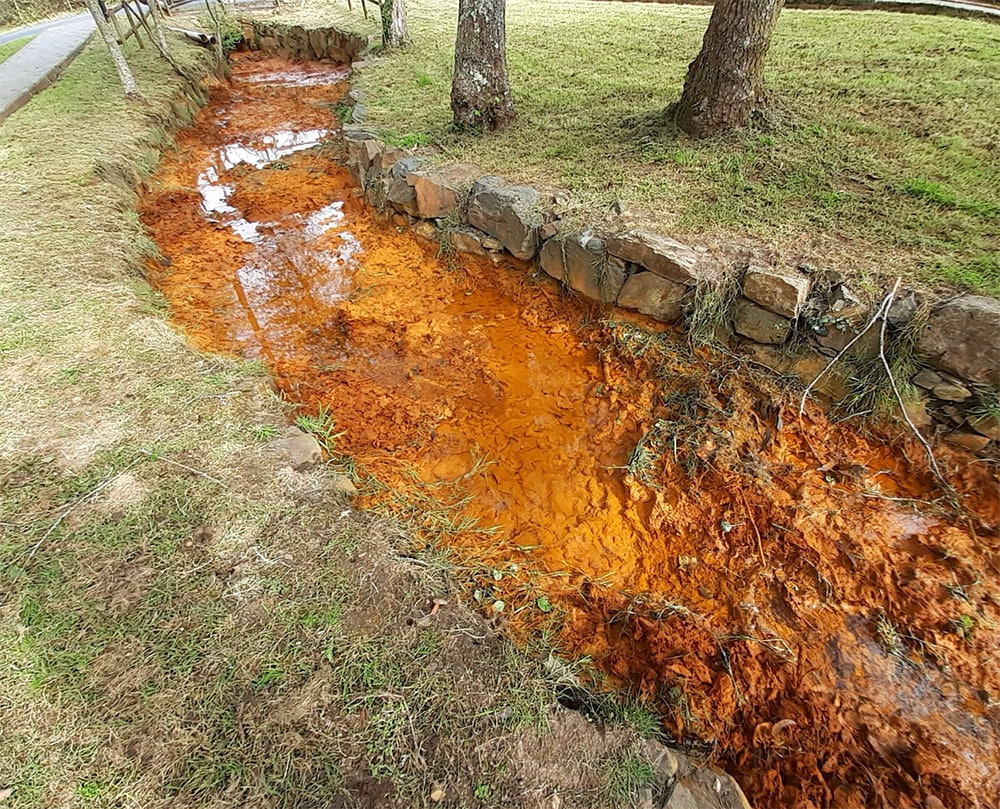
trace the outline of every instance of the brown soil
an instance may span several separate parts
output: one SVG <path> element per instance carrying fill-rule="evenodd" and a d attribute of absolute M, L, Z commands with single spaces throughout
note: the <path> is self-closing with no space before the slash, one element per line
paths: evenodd
<path fill-rule="evenodd" d="M 634 688 L 667 712 L 667 730 L 680 740 L 713 744 L 759 807 L 988 807 L 1000 792 L 1000 592 L 997 563 L 1000 492 L 993 470 L 969 457 L 942 449 L 939 459 L 961 496 L 958 511 L 937 496 L 915 440 L 868 437 L 813 410 L 800 422 L 786 392 L 723 359 L 691 356 L 670 333 L 636 342 L 632 324 L 603 322 L 548 283 L 530 283 L 524 267 L 463 259 L 459 267 L 435 257 L 435 246 L 379 221 L 356 197 L 335 145 L 308 148 L 337 126 L 332 107 L 345 92 L 342 71 L 251 56 L 235 62 L 233 85 L 218 88 L 144 199 L 141 213 L 166 259 L 150 267 L 150 279 L 169 299 L 174 317 L 199 349 L 261 357 L 284 396 L 310 410 L 325 408 L 336 418 L 337 448 L 371 478 L 362 499 L 413 516 L 480 568 L 475 591 L 486 606 L 501 600 L 513 631 L 529 631 L 558 616 L 559 640 L 571 656 L 588 656 L 614 685 Z M 649 464 L 629 464 L 639 443 L 656 452 Z M 541 593 L 556 607 L 554 614 L 536 608 Z"/>

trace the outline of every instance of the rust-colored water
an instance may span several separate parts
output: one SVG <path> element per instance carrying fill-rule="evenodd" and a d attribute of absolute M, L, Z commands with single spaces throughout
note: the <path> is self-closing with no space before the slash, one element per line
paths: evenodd
<path fill-rule="evenodd" d="M 337 127 L 333 107 L 345 91 L 343 70 L 249 56 L 233 64 L 233 84 L 221 86 L 162 166 L 141 213 L 168 261 L 150 266 L 150 279 L 171 302 L 173 316 L 199 348 L 262 358 L 285 396 L 308 409 L 327 408 L 336 420 L 339 449 L 386 486 L 366 490 L 365 499 L 422 519 L 484 568 L 476 589 L 486 605 L 502 600 L 514 631 L 553 621 L 569 654 L 590 657 L 614 684 L 633 688 L 668 712 L 667 729 L 679 738 L 710 741 L 758 807 L 991 807 L 1000 795 L 1000 591 L 997 566 L 998 480 L 986 465 L 942 451 L 941 461 L 960 490 L 967 514 L 910 502 L 935 498 L 918 444 L 867 438 L 814 412 L 800 424 L 779 391 L 724 364 L 671 349 L 673 337 L 624 352 L 630 326 L 596 323 L 580 304 L 563 298 L 552 284 L 531 282 L 524 267 L 437 260 L 432 245 L 381 222 L 357 200 L 329 133 Z M 628 472 L 631 451 L 648 431 L 660 437 L 657 460 Z M 544 613 L 536 600 L 542 593 L 555 607 Z"/>

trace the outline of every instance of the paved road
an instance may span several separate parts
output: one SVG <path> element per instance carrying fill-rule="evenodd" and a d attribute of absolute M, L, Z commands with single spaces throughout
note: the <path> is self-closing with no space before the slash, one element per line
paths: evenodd
<path fill-rule="evenodd" d="M 0 35 L 0 44 L 33 35 L 34 39 L 0 64 L 0 123 L 34 95 L 49 86 L 83 47 L 96 27 L 89 12 L 78 14 L 12 30 Z M 204 0 L 187 0 L 174 6 L 179 7 L 197 4 Z"/>
<path fill-rule="evenodd" d="M 31 36 L 39 34 L 54 27 L 60 26 L 71 22 L 90 19 L 89 13 L 86 12 L 76 15 L 54 19 L 4 32 L 0 32 L 0 44 L 19 39 L 27 36 Z"/>
<path fill-rule="evenodd" d="M 50 85 L 87 42 L 95 26 L 90 14 L 78 15 L 27 29 L 18 29 L 16 39 L 28 35 L 35 29 L 39 31 L 31 41 L 6 60 L 0 64 L 0 122 L 25 103 L 37 92 Z"/>

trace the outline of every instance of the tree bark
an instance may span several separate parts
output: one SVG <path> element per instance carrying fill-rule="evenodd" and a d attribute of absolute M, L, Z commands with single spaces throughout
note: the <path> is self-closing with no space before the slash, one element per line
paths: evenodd
<path fill-rule="evenodd" d="M 783 0 L 716 0 L 700 53 L 689 66 L 682 97 L 676 108 L 676 119 L 679 127 L 693 137 L 705 137 L 721 133 L 744 125 L 755 110 L 764 106 L 763 68 L 773 29 L 783 5 Z"/>
<path fill-rule="evenodd" d="M 381 8 L 382 34 L 382 40 L 384 48 L 393 48 L 403 46 L 409 41 L 407 23 L 406 9 L 404 0 L 383 0 Z"/>
<path fill-rule="evenodd" d="M 454 124 L 459 130 L 492 131 L 502 128 L 514 120 L 515 112 L 507 72 L 505 32 L 505 0 L 460 0 L 455 55 L 455 63 L 451 97 Z"/>
<path fill-rule="evenodd" d="M 119 76 L 126 98 L 137 98 L 141 94 L 122 50 L 115 36 L 111 31 L 108 23 L 100 9 L 97 0 L 84 0 L 95 21 L 98 30 L 108 49 Z"/>

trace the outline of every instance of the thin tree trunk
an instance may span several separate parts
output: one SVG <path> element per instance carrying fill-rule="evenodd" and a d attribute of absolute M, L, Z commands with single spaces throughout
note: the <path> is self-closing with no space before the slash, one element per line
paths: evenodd
<path fill-rule="evenodd" d="M 507 73 L 505 32 L 505 0 L 460 0 L 451 101 L 454 123 L 457 129 L 492 131 L 502 128 L 515 119 L 515 110 Z"/>
<path fill-rule="evenodd" d="M 159 4 L 159 0 L 142 0 L 149 9 L 149 16 L 151 21 L 151 25 L 155 38 L 155 42 L 162 57 L 167 60 L 178 73 L 181 73 L 179 66 L 171 54 L 165 32 L 165 23 L 163 17 L 163 11 Z"/>
<path fill-rule="evenodd" d="M 108 49 L 121 81 L 125 95 L 129 98 L 137 98 L 140 94 L 138 86 L 134 78 L 123 52 L 109 26 L 107 21 L 98 6 L 97 0 L 83 0 L 95 21 L 98 30 Z"/>
<path fill-rule="evenodd" d="M 229 13 L 222 0 L 205 0 L 206 9 L 213 24 L 215 39 L 215 52 L 218 64 L 217 69 L 225 76 L 229 77 L 229 70 L 223 43 L 222 23 L 224 18 Z"/>
<path fill-rule="evenodd" d="M 382 43 L 385 48 L 393 48 L 403 46 L 409 41 L 407 23 L 406 9 L 404 0 L 383 0 L 381 7 L 382 37 Z"/>
<path fill-rule="evenodd" d="M 679 127 L 694 137 L 706 137 L 745 125 L 752 113 L 764 106 L 763 67 L 773 29 L 783 5 L 783 0 L 716 0 L 701 51 L 689 67 L 682 96 L 676 108 L 676 119 Z"/>

